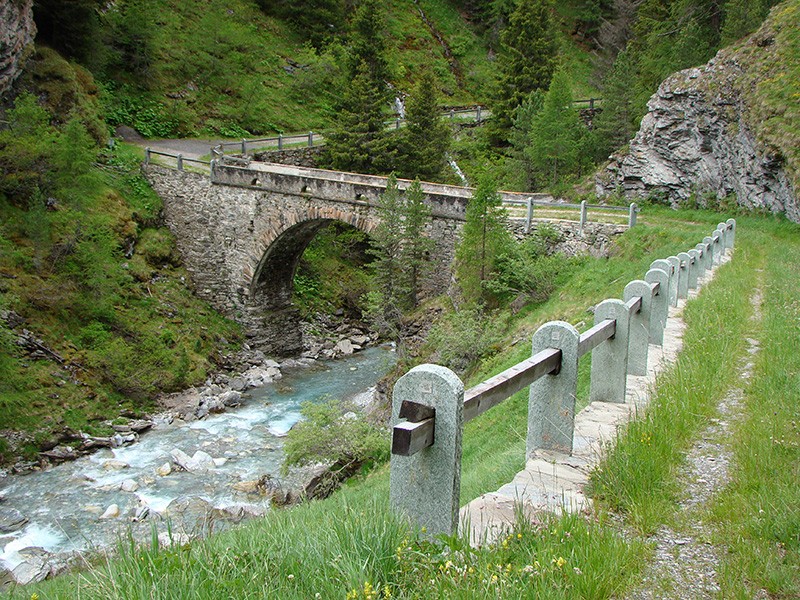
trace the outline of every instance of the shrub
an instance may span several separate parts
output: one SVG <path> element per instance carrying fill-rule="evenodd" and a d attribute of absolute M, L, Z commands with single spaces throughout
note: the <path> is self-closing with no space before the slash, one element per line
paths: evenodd
<path fill-rule="evenodd" d="M 303 420 L 290 430 L 284 448 L 286 456 L 284 470 L 292 466 L 300 466 L 322 463 L 331 465 L 328 481 L 323 484 L 324 492 L 316 495 L 326 496 L 334 490 L 342 479 L 373 463 L 386 460 L 389 454 L 389 439 L 385 430 L 369 422 L 356 406 L 337 399 L 328 399 L 322 402 L 305 402 L 301 409 Z"/>

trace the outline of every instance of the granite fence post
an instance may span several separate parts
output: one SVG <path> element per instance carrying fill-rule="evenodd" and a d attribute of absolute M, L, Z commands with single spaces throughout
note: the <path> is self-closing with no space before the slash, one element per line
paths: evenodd
<path fill-rule="evenodd" d="M 280 132 L 277 139 L 278 143 L 278 151 L 283 150 L 283 137 L 281 133 Z"/>
<path fill-rule="evenodd" d="M 729 237 L 727 241 L 728 245 L 727 247 L 731 249 L 734 247 L 735 241 L 736 223 L 735 219 L 732 218 L 727 220 L 727 224 L 730 228 L 729 233 Z"/>
<path fill-rule="evenodd" d="M 660 268 L 652 268 L 645 274 L 645 281 L 648 283 L 659 283 L 659 290 L 653 298 L 650 323 L 650 342 L 659 345 L 663 345 L 664 335 L 664 331 L 667 322 L 669 310 L 669 276 L 667 272 Z"/>
<path fill-rule="evenodd" d="M 722 253 L 721 249 L 722 243 L 722 232 L 716 229 L 712 234 L 712 249 L 713 263 L 716 265 L 720 265 L 722 258 Z"/>
<path fill-rule="evenodd" d="M 628 358 L 630 311 L 623 300 L 615 299 L 606 299 L 596 306 L 594 319 L 595 325 L 607 319 L 612 319 L 616 321 L 615 335 L 592 349 L 591 375 L 590 384 L 590 401 L 597 401 L 619 403 L 625 403 Z"/>
<path fill-rule="evenodd" d="M 581 201 L 580 208 L 580 220 L 579 229 L 580 233 L 583 233 L 584 228 L 587 222 L 587 204 L 585 200 Z"/>
<path fill-rule="evenodd" d="M 728 244 L 729 230 L 726 222 L 721 222 L 717 225 L 716 229 L 721 232 L 721 250 L 723 255 L 725 254 L 728 247 Z"/>
<path fill-rule="evenodd" d="M 688 287 L 695 290 L 698 286 L 698 281 L 700 274 L 701 267 L 700 264 L 700 252 L 696 249 L 690 249 L 687 254 L 690 256 L 690 264 L 688 280 Z"/>
<path fill-rule="evenodd" d="M 177 154 L 176 158 L 177 164 L 177 169 L 180 171 L 184 170 L 183 169 L 183 158 L 182 154 Z"/>
<path fill-rule="evenodd" d="M 461 449 L 463 418 L 464 386 L 460 379 L 450 370 L 439 365 L 425 364 L 413 368 L 396 382 L 393 393 L 393 425 L 398 423 L 401 404 L 405 401 L 411 401 L 435 409 L 434 444 L 408 457 L 392 455 L 390 469 L 390 503 L 393 509 L 407 516 L 414 526 L 424 527 L 429 538 L 439 534 L 453 535 L 457 530 L 460 495 Z"/>
<path fill-rule="evenodd" d="M 309 131 L 308 136 L 308 147 L 312 147 L 313 145 L 313 131 Z"/>
<path fill-rule="evenodd" d="M 689 282 L 689 275 L 691 258 L 689 254 L 685 252 L 682 252 L 677 255 L 680 267 L 680 271 L 678 287 L 678 297 L 684 299 L 688 298 Z"/>
<path fill-rule="evenodd" d="M 144 162 L 146 165 L 150 163 L 150 155 L 151 151 L 150 147 L 146 147 L 145 150 Z"/>
<path fill-rule="evenodd" d="M 243 157 L 245 157 L 247 153 L 247 141 L 244 137 L 241 140 L 241 153 Z"/>
<path fill-rule="evenodd" d="M 577 379 L 579 333 L 571 324 L 561 321 L 554 321 L 543 324 L 534 334 L 532 341 L 532 355 L 549 348 L 561 349 L 561 367 L 555 372 L 540 378 L 530 385 L 526 452 L 526 457 L 531 457 L 538 448 L 569 454 L 572 452 Z"/>
<path fill-rule="evenodd" d="M 638 207 L 636 203 L 631 203 L 629 209 L 629 215 L 628 228 L 633 228 L 636 224 L 638 211 Z"/>
<path fill-rule="evenodd" d="M 632 375 L 646 375 L 649 349 L 651 326 L 651 319 L 653 319 L 653 302 L 654 296 L 653 291 L 649 283 L 643 280 L 634 280 L 626 285 L 623 295 L 623 300 L 627 302 L 637 297 L 641 297 L 641 306 L 639 312 L 631 312 L 629 326 L 628 361 L 628 373 Z"/>
<path fill-rule="evenodd" d="M 526 234 L 530 233 L 531 226 L 533 215 L 534 210 L 534 206 L 532 197 L 528 197 L 526 203 L 527 201 L 527 212 L 525 228 L 525 232 Z"/>
<path fill-rule="evenodd" d="M 678 306 L 678 300 L 679 296 L 678 291 L 680 283 L 681 270 L 680 269 L 680 260 L 675 256 L 671 256 L 666 259 L 670 264 L 672 268 L 670 275 L 669 299 L 671 306 L 676 307 Z"/>
<path fill-rule="evenodd" d="M 702 243 L 698 243 L 695 247 L 698 253 L 698 277 L 701 278 L 705 276 L 706 268 L 706 245 Z"/>
<path fill-rule="evenodd" d="M 713 238 L 709 236 L 703 237 L 703 243 L 705 246 L 705 250 L 704 254 L 705 258 L 705 268 L 707 272 L 713 269 Z"/>

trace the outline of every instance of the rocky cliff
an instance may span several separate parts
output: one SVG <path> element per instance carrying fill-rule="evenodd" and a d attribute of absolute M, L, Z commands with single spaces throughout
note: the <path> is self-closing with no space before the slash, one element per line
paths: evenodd
<path fill-rule="evenodd" d="M 21 70 L 27 47 L 32 43 L 36 32 L 36 27 L 33 20 L 33 0 L 0 0 L 0 97 L 11 87 Z"/>
<path fill-rule="evenodd" d="M 797 75 L 800 70 L 800 1 L 794 0 L 777 6 L 759 31 L 738 45 L 721 51 L 707 65 L 678 72 L 664 81 L 648 103 L 648 112 L 627 151 L 614 156 L 606 170 L 597 176 L 597 191 L 600 196 L 622 191 L 627 196 L 658 196 L 675 205 L 695 200 L 701 205 L 713 205 L 724 199 L 734 197 L 742 207 L 785 213 L 789 219 L 800 222 L 800 113 L 799 109 L 800 85 Z"/>

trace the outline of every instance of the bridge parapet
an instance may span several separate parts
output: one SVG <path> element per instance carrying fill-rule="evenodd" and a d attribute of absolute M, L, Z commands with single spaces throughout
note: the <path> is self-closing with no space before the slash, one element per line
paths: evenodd
<path fill-rule="evenodd" d="M 213 183 L 318 198 L 357 205 L 377 206 L 381 195 L 386 189 L 388 178 L 386 177 L 253 161 L 240 164 L 232 164 L 216 161 L 212 165 L 211 179 Z M 420 183 L 434 217 L 453 219 L 464 221 L 467 203 L 474 193 L 474 188 L 425 182 Z M 529 197 L 552 201 L 552 197 L 546 194 L 529 194 L 513 192 L 499 192 L 503 202 L 514 203 L 526 202 Z M 412 180 L 398 179 L 398 188 L 404 192 L 411 184 Z"/>

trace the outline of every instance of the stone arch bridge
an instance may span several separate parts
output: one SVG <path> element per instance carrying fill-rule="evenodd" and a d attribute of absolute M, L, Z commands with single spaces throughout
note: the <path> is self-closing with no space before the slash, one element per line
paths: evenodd
<path fill-rule="evenodd" d="M 291 303 L 294 273 L 304 250 L 320 230 L 335 221 L 344 222 L 369 234 L 379 223 L 378 199 L 386 187 L 387 178 L 255 162 L 235 164 L 214 162 L 210 175 L 149 164 L 144 167 L 147 178 L 163 200 L 166 223 L 175 235 L 184 263 L 192 278 L 195 291 L 221 312 L 243 324 L 253 345 L 273 354 L 289 355 L 301 352 L 302 342 L 297 313 Z M 427 204 L 432 208 L 432 218 L 426 234 L 435 241 L 435 249 L 429 256 L 434 265 L 422 288 L 429 293 L 443 292 L 450 282 L 456 242 L 464 219 L 466 203 L 471 194 L 469 188 L 423 183 Z M 399 180 L 399 188 L 404 190 L 411 182 Z"/>
<path fill-rule="evenodd" d="M 369 234 L 379 223 L 378 201 L 388 178 L 226 158 L 225 161 L 213 161 L 211 175 L 150 164 L 144 166 L 145 175 L 164 202 L 164 218 L 172 232 L 196 293 L 221 312 L 243 324 L 252 345 L 274 355 L 293 355 L 303 350 L 298 314 L 291 303 L 294 274 L 304 250 L 319 231 L 335 221 L 344 222 Z M 442 293 L 450 286 L 456 244 L 464 221 L 467 201 L 473 193 L 470 188 L 424 183 L 425 200 L 433 214 L 425 235 L 434 240 L 435 246 L 429 257 L 432 267 L 421 287 L 424 294 Z M 524 201 L 532 195 L 503 192 L 504 200 Z M 411 181 L 398 180 L 400 190 L 406 189 Z"/>

